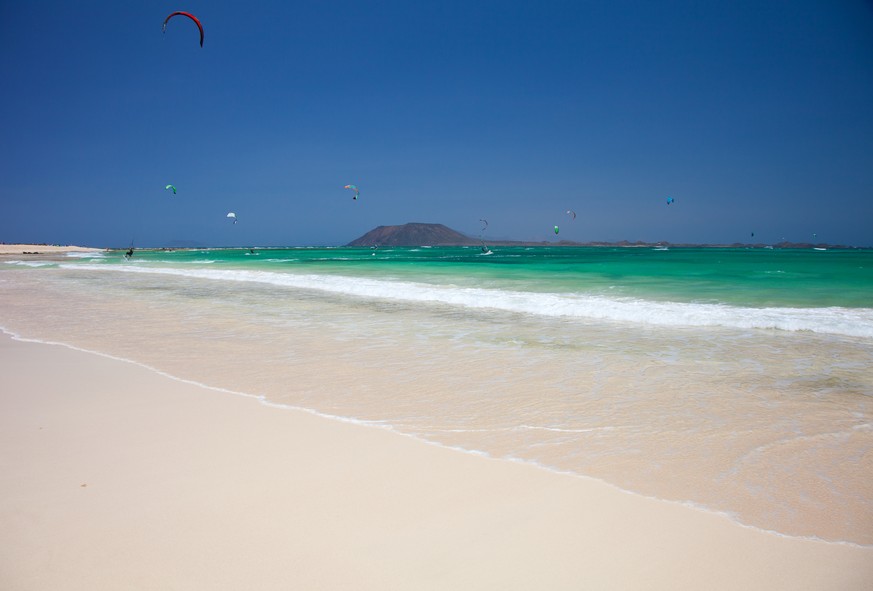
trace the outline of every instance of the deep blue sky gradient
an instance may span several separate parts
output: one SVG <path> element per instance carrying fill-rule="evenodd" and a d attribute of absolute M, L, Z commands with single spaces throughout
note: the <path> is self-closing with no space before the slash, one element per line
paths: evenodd
<path fill-rule="evenodd" d="M 342 245 L 378 225 L 434 221 L 477 236 L 481 217 L 490 220 L 486 238 L 556 241 L 552 226 L 561 225 L 561 239 L 693 242 L 802 241 L 873 245 L 873 4 L 869 0 L 697 1 L 441 1 L 101 2 L 0 2 L 0 241 L 72 243 L 100 246 L 165 246 L 192 242 L 211 245 Z M 196 13 L 206 29 L 203 49 L 193 22 L 176 16 L 162 35 L 162 19 L 175 9 Z M 357 203 L 342 186 L 350 182 L 362 189 Z M 239 214 L 236 227 L 224 217 L 229 210 Z M 168 182 L 179 188 L 176 197 L 163 190 Z M 575 209 L 575 223 L 563 213 Z"/>

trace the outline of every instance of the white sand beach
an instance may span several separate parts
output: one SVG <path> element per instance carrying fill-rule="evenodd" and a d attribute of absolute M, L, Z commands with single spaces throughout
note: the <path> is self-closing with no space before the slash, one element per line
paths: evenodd
<path fill-rule="evenodd" d="M 0 244 L 0 255 L 40 254 L 63 254 L 73 252 L 98 252 L 104 249 L 71 245 L 26 244 Z"/>
<path fill-rule="evenodd" d="M 738 525 L 723 516 L 622 492 L 599 482 L 438 447 L 381 429 L 341 422 L 178 381 L 134 364 L 60 346 L 15 340 L 0 334 L 0 587 L 7 590 L 94 589 L 625 589 L 862 590 L 873 585 L 873 548 L 789 538 Z"/>

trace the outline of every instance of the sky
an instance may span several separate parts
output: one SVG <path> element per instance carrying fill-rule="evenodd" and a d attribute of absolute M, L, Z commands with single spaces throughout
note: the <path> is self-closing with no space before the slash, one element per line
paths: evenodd
<path fill-rule="evenodd" d="M 721 243 L 794 241 L 873 246 L 873 0 L 739 0 L 728 2 L 617 0 L 254 1 L 120 2 L 0 1 L 0 242 L 76 244 L 102 247 L 342 245 L 381 225 L 435 222 L 476 237 L 485 218 L 491 239 Z M 162 34 L 163 19 L 177 9 L 196 14 L 206 31 L 202 49 L 194 22 L 175 16 Z M 343 187 L 351 182 L 361 189 L 357 202 Z M 236 226 L 225 215 L 232 210 L 239 217 Z"/>

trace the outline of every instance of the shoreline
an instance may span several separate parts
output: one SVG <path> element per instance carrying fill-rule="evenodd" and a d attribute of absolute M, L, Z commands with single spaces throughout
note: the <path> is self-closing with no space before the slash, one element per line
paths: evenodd
<path fill-rule="evenodd" d="M 398 430 L 393 426 L 357 418 L 325 413 L 317 410 L 272 401 L 265 396 L 227 389 L 176 376 L 141 362 L 60 342 L 23 337 L 0 326 L 0 338 L 10 338 L 14 341 L 63 348 L 82 353 L 137 367 L 180 384 L 209 391 L 221 395 L 227 395 L 253 401 L 268 408 L 295 413 L 302 413 L 323 420 L 351 425 L 359 428 L 380 430 L 422 444 L 491 461 L 523 465 L 555 475 L 594 483 L 600 486 L 605 486 L 620 494 L 625 494 L 656 502 L 677 506 L 692 511 L 725 519 L 734 525 L 755 532 L 789 540 L 805 541 L 873 551 L 873 544 L 866 544 L 845 540 L 832 540 L 810 535 L 795 535 L 742 522 L 735 518 L 731 513 L 707 507 L 694 502 L 661 498 L 621 487 L 603 479 L 543 465 L 535 461 L 516 458 L 511 459 L 495 457 L 483 451 L 445 444 L 421 438 L 415 435 Z"/>
<path fill-rule="evenodd" d="M 555 475 L 588 481 L 611 488 L 617 493 L 631 495 L 652 501 L 674 505 L 693 511 L 724 518 L 735 525 L 756 532 L 787 539 L 846 546 L 855 548 L 873 550 L 873 544 L 865 544 L 844 540 L 832 540 L 810 535 L 795 535 L 742 522 L 728 512 L 711 508 L 689 501 L 665 499 L 620 487 L 603 479 L 556 468 L 533 461 L 517 458 L 510 459 L 494 457 L 483 451 L 445 444 L 421 438 L 415 435 L 398 430 L 393 426 L 357 418 L 325 413 L 317 410 L 272 401 L 265 396 L 227 389 L 176 376 L 159 369 L 137 361 L 56 341 L 48 341 L 21 336 L 0 326 L 0 338 L 10 338 L 14 341 L 63 348 L 137 367 L 178 383 L 210 391 L 220 395 L 228 395 L 254 401 L 266 407 L 278 410 L 309 415 L 328 421 L 333 421 L 358 427 L 381 430 L 403 438 L 408 438 L 417 443 L 431 446 L 492 461 L 523 465 Z"/>
<path fill-rule="evenodd" d="M 136 587 L 282 588 L 291 585 L 325 589 L 351 585 L 359 589 L 410 588 L 578 588 L 580 584 L 596 588 L 859 589 L 873 581 L 873 548 L 789 537 L 737 524 L 725 516 L 623 492 L 599 481 L 554 472 L 528 464 L 492 459 L 427 443 L 397 433 L 259 402 L 257 396 L 228 394 L 164 375 L 140 365 L 69 347 L 22 339 L 0 334 L 2 458 L 7 482 L 0 505 L 3 575 L 12 588 L 114 588 L 120 580 L 137 581 Z M 207 557 L 194 560 L 205 544 Z M 182 556 L 160 550 L 168 545 Z"/>

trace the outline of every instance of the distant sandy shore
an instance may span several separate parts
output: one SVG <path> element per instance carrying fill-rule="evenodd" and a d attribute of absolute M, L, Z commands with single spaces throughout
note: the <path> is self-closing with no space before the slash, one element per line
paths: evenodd
<path fill-rule="evenodd" d="M 41 245 L 39 244 L 0 244 L 0 255 L 42 254 L 60 254 L 70 252 L 98 252 L 106 249 L 75 246 Z"/>
<path fill-rule="evenodd" d="M 14 590 L 188 589 L 523 590 L 633 589 L 698 590 L 859 590 L 873 588 L 873 548 L 788 538 L 737 525 L 723 516 L 625 493 L 599 482 L 437 447 L 389 431 L 332 420 L 181 382 L 129 363 L 60 346 L 18 341 L 0 332 L 0 588 Z"/>

